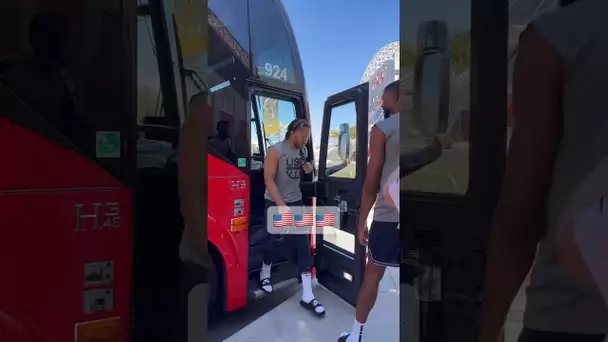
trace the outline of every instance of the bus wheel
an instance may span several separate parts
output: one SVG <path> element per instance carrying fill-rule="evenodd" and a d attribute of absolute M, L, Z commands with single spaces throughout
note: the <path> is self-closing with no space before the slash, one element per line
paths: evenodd
<path fill-rule="evenodd" d="M 212 262 L 209 269 L 209 308 L 210 312 L 217 313 L 223 311 L 223 271 L 223 263 L 221 257 L 219 253 L 214 247 L 210 245 L 209 250 L 211 257 Z"/>

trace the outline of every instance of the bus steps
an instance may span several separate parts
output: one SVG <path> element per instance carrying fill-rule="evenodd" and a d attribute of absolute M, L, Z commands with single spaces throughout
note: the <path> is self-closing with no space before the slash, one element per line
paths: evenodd
<path fill-rule="evenodd" d="M 288 261 L 284 261 L 273 264 L 272 277 L 273 289 L 273 293 L 280 290 L 285 289 L 298 283 L 301 281 L 297 266 Z M 257 300 L 264 298 L 267 294 L 259 287 L 259 270 L 249 272 L 249 281 L 248 286 L 252 299 Z"/>
<path fill-rule="evenodd" d="M 274 284 L 273 285 L 273 293 L 292 286 L 299 283 L 299 282 L 298 278 L 290 278 L 292 279 L 287 279 Z M 259 300 L 263 298 L 267 295 L 258 285 L 252 292 L 252 296 L 254 300 Z"/>

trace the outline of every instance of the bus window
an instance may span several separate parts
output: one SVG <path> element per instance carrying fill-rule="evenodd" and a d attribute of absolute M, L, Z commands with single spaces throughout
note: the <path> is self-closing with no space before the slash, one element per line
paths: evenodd
<path fill-rule="evenodd" d="M 356 110 L 354 102 L 351 102 L 337 107 L 332 108 L 330 119 L 330 126 L 327 156 L 326 163 L 328 170 L 335 170 L 335 172 L 329 174 L 328 177 L 340 178 L 355 179 L 356 175 L 356 166 L 355 162 L 356 150 Z M 346 151 L 339 151 L 339 141 L 343 139 L 348 139 L 349 143 Z"/>
<path fill-rule="evenodd" d="M 346 179 L 355 179 L 356 173 L 356 160 L 355 160 L 357 141 L 356 129 L 357 121 L 355 102 L 350 102 L 331 108 L 331 109 L 326 161 L 326 176 L 335 178 Z M 324 241 L 350 253 L 355 253 L 356 241 L 355 235 L 349 232 L 331 227 L 324 227 L 323 232 L 323 237 Z"/>
<path fill-rule="evenodd" d="M 446 134 L 441 137 L 445 142 L 443 154 L 439 159 L 404 178 L 401 183 L 404 190 L 430 193 L 463 194 L 468 190 L 469 166 L 469 80 L 470 58 L 470 0 L 431 0 L 422 2 L 409 1 L 407 20 L 402 20 L 400 25 L 401 35 L 400 68 L 402 84 L 400 91 L 402 120 L 402 151 L 415 151 L 427 146 L 434 138 L 437 132 L 425 130 L 415 118 L 414 106 L 416 91 L 428 103 L 438 103 L 438 94 L 432 94 L 432 87 L 426 87 L 427 83 L 417 86 L 413 79 L 416 66 L 422 64 L 430 65 L 440 58 L 449 58 L 449 73 L 445 80 L 449 94 L 445 105 L 449 113 L 449 117 Z M 447 28 L 447 33 L 444 37 L 433 36 L 433 32 L 421 35 L 424 25 L 432 21 L 443 22 Z M 429 40 L 438 42 L 439 49 L 431 53 L 432 49 L 428 49 Z M 431 72 L 427 72 L 424 77 L 430 77 Z"/>
<path fill-rule="evenodd" d="M 238 139 L 238 137 L 244 137 L 248 136 L 249 123 L 250 119 L 246 108 L 239 108 L 244 104 L 244 100 L 236 99 L 240 96 L 232 86 L 221 90 L 212 94 L 211 101 L 212 110 L 210 107 L 209 118 L 210 133 L 209 138 L 210 153 L 218 152 L 225 158 L 236 165 L 239 158 L 249 158 L 251 155 L 251 149 L 246 139 Z"/>
<path fill-rule="evenodd" d="M 247 10 L 247 0 L 208 0 L 208 5 L 210 10 L 222 23 L 246 52 L 249 53 L 249 34 Z"/>
<path fill-rule="evenodd" d="M 2 7 L 0 19 L 7 26 L 0 34 L 0 38 L 3 48 L 0 54 L 0 81 L 16 97 L 27 104 L 32 110 L 28 115 L 20 114 L 19 119 L 26 128 L 33 129 L 39 117 L 47 123 L 42 125 L 55 133 L 46 132 L 52 140 L 69 142 L 77 147 L 75 151 L 84 153 L 102 164 L 116 176 L 124 175 L 125 168 L 121 166 L 127 155 L 122 151 L 127 151 L 129 118 L 125 118 L 125 108 L 132 107 L 125 103 L 124 86 L 128 84 L 129 73 L 121 69 L 125 65 L 124 32 L 120 30 L 121 12 L 120 4 L 108 3 L 98 7 L 85 5 L 78 7 L 71 6 L 65 1 L 52 1 L 43 0 L 21 2 Z"/>
<path fill-rule="evenodd" d="M 289 101 L 258 95 L 254 95 L 254 103 L 257 107 L 258 114 L 262 123 L 264 143 L 264 152 L 269 147 L 283 140 L 289 123 L 296 118 L 296 108 L 294 103 Z"/>
<path fill-rule="evenodd" d="M 158 70 L 158 64 L 155 52 L 155 46 L 151 20 L 149 15 L 138 16 L 137 23 L 137 116 L 139 125 L 144 124 L 144 118 L 149 117 L 162 117 L 164 114 L 163 110 L 161 86 L 160 85 L 160 78 Z"/>
<path fill-rule="evenodd" d="M 292 50 L 285 22 L 273 0 L 256 0 L 250 2 L 250 21 L 252 36 L 252 48 L 254 65 L 259 76 L 294 84 L 296 83 L 295 68 L 293 60 Z"/>
<path fill-rule="evenodd" d="M 220 35 L 216 28 L 208 27 L 201 28 L 197 17 L 190 12 L 203 5 L 205 1 L 198 0 L 189 2 L 171 1 L 164 1 L 166 15 L 172 22 L 176 29 L 175 36 L 169 37 L 177 42 L 181 71 L 181 78 L 184 88 L 186 106 L 195 104 L 188 109 L 201 111 L 208 120 L 200 132 L 208 137 L 209 153 L 238 167 L 240 161 L 249 159 L 251 155 L 250 143 L 245 139 L 235 139 L 241 136 L 248 136 L 250 122 L 243 80 L 246 76 L 247 65 L 242 64 L 238 52 L 241 48 L 236 48 L 226 41 L 240 37 L 225 37 Z M 228 85 L 210 94 L 206 101 L 197 101 L 197 97 L 212 88 L 222 84 L 229 80 Z M 217 7 L 218 13 L 228 12 Z M 206 102 L 201 107 L 196 104 Z M 204 44 L 199 43 L 204 39 Z M 223 26 L 229 25 L 223 22 Z"/>

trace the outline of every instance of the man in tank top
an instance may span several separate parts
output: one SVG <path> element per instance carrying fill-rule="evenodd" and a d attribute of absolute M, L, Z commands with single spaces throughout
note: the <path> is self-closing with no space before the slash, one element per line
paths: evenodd
<path fill-rule="evenodd" d="M 306 147 L 310 134 L 310 125 L 305 119 L 295 119 L 288 125 L 284 140 L 270 147 L 264 162 L 264 177 L 266 189 L 265 194 L 265 219 L 267 219 L 267 210 L 275 206 L 279 208 L 279 212 L 283 213 L 290 212 L 290 207 L 303 207 L 300 176 L 302 172 L 309 173 L 313 171 L 313 166 L 307 160 L 308 153 Z M 325 309 L 314 296 L 312 289 L 312 277 L 313 257 L 310 253 L 308 235 L 302 234 L 271 234 L 267 244 L 260 272 L 260 286 L 263 291 L 268 294 L 273 292 L 271 277 L 272 263 L 277 260 L 279 252 L 283 249 L 279 244 L 283 244 L 287 248 L 292 259 L 298 267 L 302 282 L 302 298 L 299 305 L 322 318 L 325 314 Z"/>
<path fill-rule="evenodd" d="M 399 210 L 386 198 L 387 194 L 384 190 L 388 183 L 390 177 L 399 167 L 399 158 L 400 152 L 398 102 L 399 94 L 399 81 L 394 81 L 384 88 L 382 107 L 387 117 L 373 126 L 370 138 L 370 156 L 364 182 L 360 211 L 360 220 L 358 224 L 358 236 L 360 244 L 367 245 L 369 261 L 366 266 L 363 282 L 357 300 L 356 315 L 354 324 L 350 333 L 344 333 L 339 337 L 338 342 L 362 342 L 363 328 L 369 314 L 375 303 L 378 293 L 379 285 L 387 266 L 399 267 L 399 246 L 400 242 L 399 223 Z M 373 206 L 374 216 L 369 232 L 366 225 L 367 219 Z"/>
<path fill-rule="evenodd" d="M 608 310 L 597 287 L 582 283 L 570 276 L 559 259 L 557 236 L 560 220 L 585 176 L 600 162 L 608 150 L 608 30 L 605 23 L 608 10 L 608 1 L 601 0 L 568 1 L 567 5 L 534 21 L 521 35 L 519 51 L 515 67 L 513 88 L 515 123 L 506 166 L 502 197 L 496 210 L 489 240 L 486 273 L 479 337 L 479 342 L 495 342 L 513 298 L 532 267 L 529 285 L 526 290 L 526 305 L 520 342 L 549 341 L 579 341 L 602 342 L 608 331 Z"/>

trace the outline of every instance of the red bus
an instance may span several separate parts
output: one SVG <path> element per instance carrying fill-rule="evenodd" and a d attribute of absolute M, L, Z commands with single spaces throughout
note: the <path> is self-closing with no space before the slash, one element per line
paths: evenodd
<path fill-rule="evenodd" d="M 260 297 L 255 279 L 261 262 L 264 181 L 261 166 L 267 146 L 281 137 L 281 127 L 296 117 L 309 118 L 303 70 L 294 35 L 280 0 L 237 0 L 223 1 L 147 0 L 97 3 L 62 0 L 13 1 L 0 11 L 7 28 L 0 35 L 0 143 L 5 162 L 0 170 L 0 268 L 5 275 L 0 283 L 0 334 L 4 341 L 68 341 L 92 341 L 171 340 L 164 335 L 177 297 L 180 263 L 178 251 L 183 226 L 177 190 L 177 159 L 179 131 L 193 96 L 212 88 L 206 109 L 209 124 L 200 131 L 210 138 L 208 161 L 208 246 L 215 265 L 211 285 L 213 305 L 227 312 L 245 306 L 250 298 Z M 326 171 L 329 130 L 341 123 L 331 122 L 332 108 L 354 102 L 358 139 L 356 160 L 366 160 L 368 91 L 366 83 L 329 97 L 325 105 L 318 179 L 308 176 L 303 185 L 308 205 L 315 195 L 321 205 L 342 205 L 341 229 L 354 235 L 365 165 L 358 163 L 351 178 L 336 178 Z M 347 250 L 318 235 L 313 238 L 318 281 L 353 304 L 361 281 L 365 255 L 363 246 Z M 290 261 L 276 264 L 275 288 L 298 280 Z M 229 127 L 230 149 L 214 148 L 215 127 L 220 122 Z M 312 140 L 308 149 L 313 161 Z"/>

